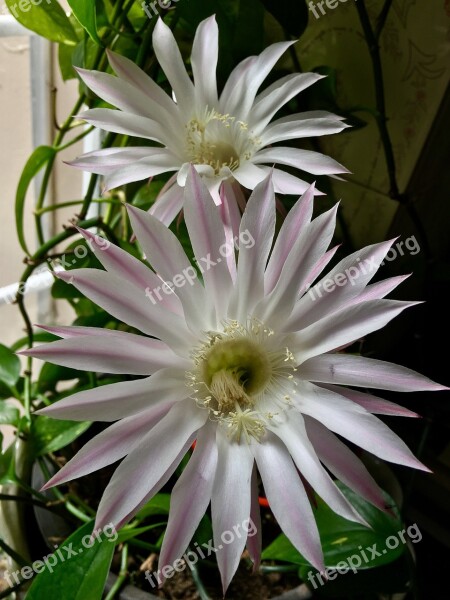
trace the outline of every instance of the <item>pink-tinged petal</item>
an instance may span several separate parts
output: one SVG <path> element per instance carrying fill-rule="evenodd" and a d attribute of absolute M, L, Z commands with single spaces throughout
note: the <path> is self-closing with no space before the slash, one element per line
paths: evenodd
<path fill-rule="evenodd" d="M 211 510 L 213 527 L 214 545 L 218 550 L 216 556 L 221 577 L 224 595 L 238 567 L 247 539 L 247 531 L 243 525 L 249 521 L 251 502 L 251 479 L 254 460 L 247 443 L 241 445 L 230 440 L 222 427 L 218 427 L 216 441 L 218 449 L 218 461 L 211 501 Z M 224 532 L 233 532 L 225 539 Z"/>
<path fill-rule="evenodd" d="M 133 230 L 146 255 L 147 259 L 158 274 L 181 300 L 187 324 L 195 327 L 204 322 L 206 306 L 206 300 L 203 286 L 199 282 L 197 274 L 186 255 L 184 249 L 174 233 L 153 216 L 128 204 L 127 208 Z"/>
<path fill-rule="evenodd" d="M 188 108 L 194 105 L 195 92 L 194 86 L 187 73 L 184 64 L 181 54 L 173 34 L 169 27 L 159 18 L 155 26 L 153 33 L 153 47 L 156 57 L 164 72 L 175 94 L 177 100 L 177 104 L 182 108 Z"/>
<path fill-rule="evenodd" d="M 187 453 L 195 440 L 196 434 L 193 434 L 188 438 L 175 459 L 163 475 L 148 492 L 141 502 L 137 505 L 117 523 L 116 528 L 118 531 L 135 516 L 162 488 L 170 479 L 175 472 L 181 461 Z M 97 517 L 97 522 L 95 527 L 99 527 L 98 516 Z M 102 529 L 106 523 L 105 523 L 101 525 Z"/>
<path fill-rule="evenodd" d="M 262 545 L 262 528 L 259 501 L 259 495 L 256 463 L 253 468 L 251 482 L 251 499 L 250 520 L 248 529 L 247 544 L 247 548 L 250 558 L 253 563 L 253 572 L 257 571 L 260 565 Z"/>
<path fill-rule="evenodd" d="M 94 126 L 110 132 L 134 136 L 155 141 L 166 145 L 171 143 L 172 139 L 169 134 L 169 130 L 153 119 L 139 115 L 106 108 L 96 108 L 83 112 L 79 117 Z M 161 148 L 160 153 L 168 152 Z"/>
<path fill-rule="evenodd" d="M 122 521 L 125 516 L 130 514 L 147 496 L 149 492 L 171 466 L 188 440 L 197 431 L 204 425 L 208 417 L 207 411 L 199 409 L 192 399 L 176 403 L 170 410 L 169 413 L 141 438 L 139 442 L 122 462 L 116 470 L 104 492 L 98 508 L 97 523 L 105 524 L 110 522 L 116 524 Z"/>
<path fill-rule="evenodd" d="M 349 171 L 339 163 L 333 159 L 323 154 L 317 152 L 287 147 L 278 147 L 278 146 L 260 150 L 252 158 L 253 164 L 280 164 L 296 168 L 317 175 L 328 175 L 344 173 L 349 173 Z"/>
<path fill-rule="evenodd" d="M 133 381 L 119 382 L 107 385 L 102 385 L 92 389 L 80 391 L 36 412 L 53 418 L 80 421 L 84 420 L 110 422 L 125 418 L 150 409 L 160 404 L 172 404 L 188 397 L 189 391 L 186 385 L 185 376 L 186 369 L 176 368 L 163 368 L 150 377 Z"/>
<path fill-rule="evenodd" d="M 112 75 L 103 72 L 86 70 L 79 68 L 75 68 L 80 77 L 91 90 L 102 99 L 116 107 L 124 111 L 137 115 L 141 115 L 150 119 L 154 119 L 154 106 L 147 95 L 121 79 Z"/>
<path fill-rule="evenodd" d="M 405 309 L 419 303 L 390 300 L 377 300 L 366 302 L 341 310 L 323 318 L 302 329 L 293 337 L 292 350 L 298 362 L 302 363 L 312 357 L 332 351 L 382 328 Z"/>
<path fill-rule="evenodd" d="M 240 228 L 240 240 L 248 239 L 248 244 L 240 243 L 237 275 L 237 282 L 232 298 L 228 315 L 241 322 L 245 321 L 258 301 L 264 296 L 264 274 L 267 261 L 274 237 L 276 220 L 275 207 L 275 194 L 270 176 L 256 187 L 249 200 L 242 218 Z"/>
<path fill-rule="evenodd" d="M 323 271 L 332 259 L 341 245 L 339 244 L 325 253 L 317 262 L 312 269 L 306 278 L 304 283 L 301 287 L 299 291 L 299 296 L 301 296 L 308 290 L 311 285 Z"/>
<path fill-rule="evenodd" d="M 207 296 L 212 300 L 216 310 L 216 315 L 219 321 L 225 315 L 232 287 L 232 280 L 225 257 L 221 254 L 220 250 L 226 242 L 224 228 L 218 211 L 205 185 L 196 170 L 192 168 L 186 182 L 184 208 L 184 215 L 197 263 L 202 273 Z M 234 245 L 231 250 L 234 252 Z"/>
<path fill-rule="evenodd" d="M 255 98 L 255 102 L 250 115 L 250 125 L 256 135 L 260 135 L 276 113 L 295 96 L 318 81 L 324 76 L 314 73 L 307 73 L 303 74 L 291 74 L 275 82 Z"/>
<path fill-rule="evenodd" d="M 299 410 L 321 422 L 327 428 L 378 457 L 387 461 L 417 469 L 428 471 L 430 470 L 417 460 L 403 441 L 379 419 L 351 401 L 333 392 L 308 383 L 303 383 L 299 391 L 299 395 L 296 401 Z"/>
<path fill-rule="evenodd" d="M 353 300 L 361 294 L 370 280 L 374 277 L 385 256 L 395 240 L 385 242 L 366 247 L 350 255 L 342 260 L 324 277 L 309 290 L 297 303 L 289 319 L 288 324 L 289 329 L 295 331 L 306 327 L 324 317 L 334 313 L 353 304 Z"/>
<path fill-rule="evenodd" d="M 386 510 L 385 502 L 383 497 L 383 493 L 364 465 L 351 450 L 323 425 L 311 417 L 305 416 L 305 421 L 307 433 L 321 461 L 334 476 L 366 500 L 381 510 Z"/>
<path fill-rule="evenodd" d="M 351 304 L 356 304 L 365 301 L 383 298 L 392 292 L 396 287 L 411 276 L 410 275 L 396 276 L 367 286 L 357 297 L 352 300 Z"/>
<path fill-rule="evenodd" d="M 310 183 L 300 179 L 297 177 L 279 169 L 265 166 L 260 166 L 260 169 L 266 174 L 272 173 L 274 187 L 276 193 L 291 195 L 295 195 L 304 194 L 310 188 Z M 314 192 L 315 196 L 325 195 L 315 187 Z"/>
<path fill-rule="evenodd" d="M 224 228 L 226 243 L 229 248 L 235 247 L 235 238 L 239 239 L 239 230 L 241 217 L 238 203 L 233 186 L 226 180 L 221 186 L 220 190 L 221 202 L 219 209 L 220 214 Z M 237 272 L 235 252 L 228 252 L 226 259 L 228 267 L 233 283 L 236 282 Z"/>
<path fill-rule="evenodd" d="M 337 205 L 327 212 L 321 215 L 311 222 L 300 237 L 296 240 L 284 264 L 276 285 L 270 294 L 265 297 L 256 309 L 257 315 L 262 321 L 269 323 L 271 327 L 285 325 L 298 297 L 299 291 L 304 284 L 311 270 L 326 250 L 332 238 L 335 225 Z"/>
<path fill-rule="evenodd" d="M 87 442 L 75 456 L 44 485 L 43 490 L 59 485 L 91 473 L 115 462 L 121 459 L 134 448 L 139 445 L 144 435 L 167 415 L 171 407 L 170 402 L 158 404 L 146 411 L 126 418 L 115 423 Z"/>
<path fill-rule="evenodd" d="M 210 502 L 212 493 L 217 463 L 217 448 L 215 436 L 216 428 L 213 424 L 209 423 L 199 431 L 194 451 L 186 467 L 174 487 L 171 494 L 169 518 L 161 549 L 159 560 L 159 569 L 163 569 L 164 565 L 172 565 L 186 550 Z"/>
<path fill-rule="evenodd" d="M 267 48 L 249 64 L 249 68 L 243 73 L 243 78 L 230 94 L 227 103 L 227 110 L 232 114 L 237 114 L 241 119 L 246 120 L 250 112 L 257 93 L 260 87 L 271 71 L 274 66 L 286 51 L 294 42 L 279 42 L 271 45 Z"/>
<path fill-rule="evenodd" d="M 150 100 L 159 105 L 157 114 L 160 121 L 168 124 L 168 118 L 173 119 L 181 125 L 182 123 L 179 117 L 179 112 L 171 97 L 142 70 L 134 62 L 127 58 L 108 49 L 106 49 L 108 60 L 112 68 L 122 81 L 123 80 L 147 96 Z M 155 115 L 155 107 L 150 105 L 147 110 L 150 115 Z"/>
<path fill-rule="evenodd" d="M 69 326 L 53 326 L 36 324 L 36 327 L 64 339 L 94 335 L 116 337 L 118 333 L 123 333 L 117 330 L 95 327 Z"/>
<path fill-rule="evenodd" d="M 297 239 L 303 234 L 303 232 L 311 220 L 313 208 L 314 191 L 315 185 L 312 184 L 290 211 L 285 219 L 277 237 L 276 241 L 267 266 L 265 277 L 265 290 L 266 294 L 270 293 L 275 286 L 279 278 L 284 264 Z"/>
<path fill-rule="evenodd" d="M 184 190 L 175 183 L 171 187 L 158 197 L 148 212 L 168 227 L 179 213 L 182 208 L 184 200 Z"/>
<path fill-rule="evenodd" d="M 179 167 L 179 162 L 175 157 L 161 151 L 161 154 L 153 156 L 149 158 L 142 159 L 134 164 L 128 165 L 119 169 L 115 172 L 107 174 L 105 178 L 105 190 L 107 191 L 126 184 L 150 178 L 162 173 L 176 171 Z"/>
<path fill-rule="evenodd" d="M 161 285 L 161 280 L 151 269 L 129 253 L 114 245 L 103 238 L 86 230 L 78 229 L 86 240 L 90 248 L 103 266 L 111 273 L 124 279 L 144 291 L 149 288 L 154 289 Z M 160 302 L 161 306 L 169 310 L 178 314 L 182 314 L 182 307 L 178 297 L 174 294 L 168 295 L 164 294 Z"/>
<path fill-rule="evenodd" d="M 300 365 L 297 372 L 298 378 L 319 383 L 324 383 L 345 385 L 403 392 L 449 390 L 446 386 L 438 384 L 426 377 L 412 370 L 402 366 L 387 362 L 359 356 L 333 353 L 315 357 Z"/>
<path fill-rule="evenodd" d="M 329 385 L 323 384 L 319 386 L 339 394 L 356 403 L 372 414 L 379 414 L 393 416 L 398 416 L 414 418 L 419 418 L 420 415 L 394 403 L 370 394 L 347 388 L 328 384 Z"/>
<path fill-rule="evenodd" d="M 140 289 L 132 285 L 125 287 L 122 279 L 102 270 L 89 268 L 69 271 L 62 271 L 54 274 L 67 283 L 71 283 L 81 292 L 102 308 L 118 319 L 151 336 L 157 337 L 173 348 L 177 354 L 184 350 L 187 354 L 195 339 L 189 331 L 183 318 L 162 308 L 155 297 L 146 297 Z"/>
<path fill-rule="evenodd" d="M 242 85 L 242 81 L 246 74 L 258 58 L 255 56 L 250 56 L 241 61 L 232 71 L 227 80 L 220 96 L 219 105 L 219 113 L 226 114 L 230 113 L 230 103 L 235 91 L 236 86 Z"/>
<path fill-rule="evenodd" d="M 336 134 L 349 127 L 344 123 L 340 117 L 327 113 L 331 116 L 316 116 L 313 111 L 291 115 L 277 120 L 271 123 L 263 132 L 261 136 L 261 142 L 263 146 L 266 146 L 283 141 L 308 137 Z"/>
<path fill-rule="evenodd" d="M 319 571 L 325 570 L 319 534 L 311 506 L 303 485 L 291 457 L 280 439 L 271 432 L 267 432 L 263 443 L 253 445 L 253 450 L 269 504 L 282 530 L 297 550 Z"/>
<path fill-rule="evenodd" d="M 197 102 L 199 106 L 206 107 L 204 106 L 212 107 L 217 105 L 218 97 L 216 77 L 216 71 L 218 59 L 218 39 L 219 35 L 217 23 L 214 14 L 200 23 L 196 32 L 192 48 L 191 59 L 191 63 L 197 97 Z"/>
<path fill-rule="evenodd" d="M 347 520 L 367 525 L 366 521 L 358 514 L 332 480 L 321 464 L 313 446 L 308 438 L 303 417 L 297 410 L 293 409 L 286 414 L 286 420 L 282 422 L 272 421 L 270 428 L 283 442 L 302 476 L 333 511 Z"/>
<path fill-rule="evenodd" d="M 161 148 L 141 147 L 135 147 L 123 148 L 113 147 L 86 153 L 71 161 L 67 161 L 66 164 L 89 172 L 105 175 L 147 157 L 161 153 Z"/>
<path fill-rule="evenodd" d="M 119 374 L 142 375 L 149 375 L 162 368 L 170 366 L 184 367 L 187 361 L 178 357 L 162 342 L 141 336 L 118 331 L 116 336 L 100 336 L 95 335 L 63 339 L 59 340 L 17 353 L 24 356 L 32 356 L 62 366 L 80 370 Z"/>

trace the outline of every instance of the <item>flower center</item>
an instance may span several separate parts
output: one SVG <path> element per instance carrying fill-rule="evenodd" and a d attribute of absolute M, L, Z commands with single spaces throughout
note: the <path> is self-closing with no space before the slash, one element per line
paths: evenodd
<path fill-rule="evenodd" d="M 216 176 L 221 174 L 222 169 L 233 171 L 239 168 L 242 160 L 249 160 L 255 152 L 256 148 L 261 142 L 257 139 L 251 137 L 248 132 L 248 125 L 242 121 L 237 121 L 235 117 L 221 114 L 214 110 L 206 109 L 203 116 L 193 118 L 186 124 L 186 142 L 189 161 L 195 164 L 211 166 Z"/>
<path fill-rule="evenodd" d="M 229 431 L 229 435 L 239 442 L 243 435 L 248 443 L 251 437 L 259 440 L 265 431 L 267 422 L 277 414 L 270 409 L 276 408 L 284 410 L 290 402 L 290 394 L 295 393 L 295 385 L 292 373 L 295 369 L 294 358 L 286 346 L 279 347 L 274 332 L 255 319 L 250 319 L 246 326 L 242 325 L 235 321 L 225 322 L 221 332 L 207 332 L 207 340 L 193 353 L 194 371 L 187 373 L 189 387 L 193 388 L 193 395 L 199 407 L 209 410 L 210 418 L 225 425 Z"/>

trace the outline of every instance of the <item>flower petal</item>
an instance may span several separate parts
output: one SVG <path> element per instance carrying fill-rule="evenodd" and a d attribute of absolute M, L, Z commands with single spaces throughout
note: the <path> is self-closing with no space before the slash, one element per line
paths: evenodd
<path fill-rule="evenodd" d="M 156 483 L 160 480 L 179 454 L 181 449 L 194 433 L 204 425 L 208 416 L 205 411 L 199 409 L 191 398 L 175 404 L 166 416 L 141 438 L 139 442 L 122 462 L 116 470 L 104 492 L 97 513 L 97 527 L 110 522 L 116 524 L 122 521 L 124 516 L 129 515 L 139 505 Z"/>
<path fill-rule="evenodd" d="M 331 113 L 325 113 L 319 116 L 316 114 L 320 111 L 310 111 L 296 114 L 281 118 L 271 123 L 263 132 L 261 136 L 261 145 L 266 146 L 283 141 L 302 138 L 334 134 L 340 132 L 349 126 L 343 123 L 342 119 Z"/>
<path fill-rule="evenodd" d="M 323 154 L 317 152 L 288 147 L 283 147 L 277 146 L 259 150 L 252 158 L 253 164 L 280 164 L 292 167 L 317 175 L 327 175 L 349 173 L 349 171 L 335 160 Z"/>
<path fill-rule="evenodd" d="M 300 473 L 315 491 L 334 512 L 348 520 L 366 525 L 366 521 L 358 514 L 332 480 L 326 471 L 321 465 L 313 446 L 308 438 L 303 417 L 296 409 L 288 411 L 284 422 L 278 422 L 275 418 L 271 423 L 270 430 L 277 435 L 286 447 Z"/>
<path fill-rule="evenodd" d="M 173 221 L 182 208 L 184 200 L 184 189 L 175 183 L 167 190 L 163 194 L 159 195 L 155 202 L 148 212 L 168 227 Z"/>
<path fill-rule="evenodd" d="M 262 545 L 262 528 L 259 499 L 256 463 L 253 468 L 251 483 L 251 500 L 250 519 L 247 540 L 247 549 L 250 557 L 253 563 L 253 572 L 257 572 L 260 565 Z"/>
<path fill-rule="evenodd" d="M 159 306 L 153 297 L 150 303 L 141 290 L 130 284 L 127 289 L 123 284 L 123 280 L 110 273 L 97 269 L 86 268 L 59 272 L 54 275 L 72 285 L 113 316 L 147 334 L 159 338 L 170 346 L 178 353 L 184 349 L 188 352 L 195 339 L 187 328 L 184 318 L 170 312 Z"/>
<path fill-rule="evenodd" d="M 163 368 L 150 377 L 133 381 L 126 381 L 105 385 L 101 385 L 93 389 L 80 391 L 36 412 L 53 418 L 80 421 L 88 420 L 109 422 L 125 418 L 150 409 L 160 404 L 172 404 L 188 397 L 189 391 L 186 386 L 185 375 L 185 369 L 179 368 Z"/>
<path fill-rule="evenodd" d="M 418 418 L 420 415 L 392 402 L 386 400 L 372 395 L 355 390 L 339 386 L 323 384 L 319 386 L 339 394 L 356 403 L 372 414 L 379 414 L 393 416 L 400 416 L 405 417 Z"/>
<path fill-rule="evenodd" d="M 169 412 L 172 405 L 168 402 L 159 404 L 144 412 L 128 417 L 115 423 L 87 442 L 73 458 L 45 484 L 44 489 L 65 483 L 93 472 L 111 464 L 121 459 L 134 448 L 139 445 L 144 435 Z"/>
<path fill-rule="evenodd" d="M 305 421 L 307 433 L 320 459 L 329 470 L 341 481 L 351 489 L 372 504 L 381 510 L 386 510 L 385 502 L 381 490 L 362 462 L 356 456 L 353 452 L 332 433 L 320 423 L 311 417 L 305 416 Z"/>
<path fill-rule="evenodd" d="M 242 524 L 249 521 L 251 502 L 250 484 L 254 460 L 247 444 L 240 444 L 230 441 L 222 428 L 218 426 L 217 431 L 218 461 L 211 502 L 211 509 L 215 547 L 219 550 L 216 555 L 222 581 L 224 595 L 239 565 L 240 559 L 246 543 L 247 533 Z M 224 539 L 225 532 L 232 533 L 230 539 Z"/>
<path fill-rule="evenodd" d="M 319 571 L 325 570 L 319 534 L 311 506 L 303 485 L 291 457 L 280 439 L 271 432 L 267 432 L 263 443 L 253 445 L 253 450 L 269 504 L 282 530 L 297 550 Z"/>
<path fill-rule="evenodd" d="M 403 441 L 379 419 L 351 401 L 335 393 L 320 387 L 304 382 L 299 390 L 297 405 L 300 411 L 316 419 L 329 429 L 348 440 L 384 460 L 422 470 L 430 471 L 417 460 Z"/>
<path fill-rule="evenodd" d="M 215 16 L 213 15 L 200 23 L 196 32 L 193 44 L 191 56 L 191 63 L 197 98 L 197 105 L 201 107 L 213 107 L 217 105 L 218 99 L 216 76 L 216 71 L 218 59 L 218 38 L 219 34 Z"/>
<path fill-rule="evenodd" d="M 449 389 L 412 370 L 402 366 L 387 362 L 359 356 L 332 353 L 312 358 L 298 366 L 297 376 L 301 379 L 322 383 L 346 385 L 404 392 L 445 390 Z"/>
<path fill-rule="evenodd" d="M 329 352 L 355 341 L 374 331 L 378 331 L 404 310 L 419 303 L 405 302 L 390 300 L 376 300 L 365 302 L 339 311 L 325 317 L 300 330 L 295 336 L 291 349 L 299 364 L 315 356 Z"/>
<path fill-rule="evenodd" d="M 183 367 L 188 362 L 176 356 L 164 343 L 146 337 L 118 331 L 116 336 L 93 335 L 59 340 L 17 353 L 24 356 L 32 356 L 65 367 L 81 370 L 118 374 L 147 375 L 167 366 L 178 366 Z"/>
<path fill-rule="evenodd" d="M 313 183 L 289 212 L 283 223 L 278 235 L 266 269 L 265 278 L 265 290 L 266 294 L 270 293 L 275 286 L 279 278 L 284 264 L 298 237 L 302 236 L 305 229 L 311 221 L 313 208 L 314 190 L 315 187 Z"/>
<path fill-rule="evenodd" d="M 149 262 L 169 288 L 180 298 L 187 324 L 196 327 L 205 322 L 206 298 L 203 287 L 199 281 L 195 270 L 188 259 L 182 246 L 175 234 L 153 216 L 129 204 L 127 208 L 134 231 L 144 251 Z"/>
<path fill-rule="evenodd" d="M 178 104 L 182 110 L 187 110 L 194 105 L 195 90 L 192 82 L 187 74 L 181 54 L 171 29 L 159 18 L 155 26 L 153 33 L 153 48 L 158 61 L 164 72 L 175 94 Z"/>
<path fill-rule="evenodd" d="M 369 281 L 375 276 L 381 263 L 395 240 L 375 244 L 359 250 L 343 259 L 323 278 L 310 289 L 297 303 L 288 321 L 288 327 L 294 331 L 301 329 L 324 317 L 349 306 L 352 300 L 360 295 L 365 289 Z"/>
<path fill-rule="evenodd" d="M 160 553 L 159 562 L 159 568 L 163 569 L 165 565 L 172 565 L 186 550 L 210 502 L 216 470 L 218 454 L 215 436 L 215 428 L 212 424 L 208 424 L 199 431 L 194 451 L 185 469 L 172 490 L 171 497 L 169 518 Z"/>
<path fill-rule="evenodd" d="M 191 169 L 186 181 L 184 209 L 185 220 L 197 262 L 203 275 L 206 293 L 213 302 L 216 309 L 216 315 L 218 320 L 225 316 L 231 291 L 233 284 L 227 262 L 221 254 L 220 249 L 224 247 L 226 241 L 224 229 L 219 213 L 212 198 L 202 180 L 194 168 Z M 230 249 L 234 252 L 234 246 Z"/>
<path fill-rule="evenodd" d="M 269 177 L 255 188 L 248 202 L 241 221 L 239 239 L 243 240 L 249 238 L 249 244 L 240 243 L 237 273 L 237 284 L 234 289 L 229 311 L 229 316 L 241 322 L 246 320 L 256 304 L 264 295 L 264 272 L 274 236 L 276 219 L 275 208 L 275 196 L 271 177 Z"/>
<path fill-rule="evenodd" d="M 108 191 L 123 185 L 150 178 L 162 173 L 175 171 L 179 168 L 179 164 L 176 158 L 170 155 L 166 152 L 162 151 L 159 155 L 154 155 L 148 158 L 142 159 L 133 164 L 128 165 L 106 175 L 105 180 L 105 190 Z"/>
<path fill-rule="evenodd" d="M 157 154 L 161 154 L 161 148 L 154 148 L 147 146 L 142 147 L 133 147 L 121 148 L 115 147 L 98 150 L 86 153 L 71 161 L 67 161 L 66 164 L 90 172 L 105 175 L 147 157 Z"/>
<path fill-rule="evenodd" d="M 155 288 L 161 285 L 161 280 L 151 269 L 129 253 L 116 246 L 99 236 L 85 230 L 79 229 L 80 232 L 86 240 L 90 248 L 103 266 L 114 275 L 121 277 L 142 290 L 143 292 L 148 289 Z M 178 297 L 174 294 L 167 295 L 165 293 L 160 302 L 163 307 L 178 314 L 182 314 L 182 307 Z"/>

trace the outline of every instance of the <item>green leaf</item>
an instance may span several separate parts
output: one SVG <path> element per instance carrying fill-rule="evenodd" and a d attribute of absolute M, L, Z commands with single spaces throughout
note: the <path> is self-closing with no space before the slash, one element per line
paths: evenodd
<path fill-rule="evenodd" d="M 87 379 L 87 375 L 85 371 L 82 371 L 45 362 L 40 372 L 37 384 L 37 388 L 40 393 L 44 393 L 48 391 L 55 391 L 57 384 L 61 381 L 68 381 L 76 379 Z"/>
<path fill-rule="evenodd" d="M 132 529 L 125 528 L 121 529 L 118 533 L 118 537 L 116 541 L 119 544 L 135 538 L 144 533 L 150 530 L 155 529 L 161 527 L 166 527 L 167 522 L 162 522 L 139 528 L 130 528 Z"/>
<path fill-rule="evenodd" d="M 76 18 L 89 35 L 93 41 L 99 45 L 103 45 L 97 33 L 96 14 L 96 3 L 92 0 L 67 0 Z"/>
<path fill-rule="evenodd" d="M 55 564 L 51 569 L 47 566 L 34 580 L 26 596 L 27 600 L 84 600 L 101 600 L 107 576 L 110 568 L 115 546 L 113 539 L 103 534 L 100 540 L 93 541 L 92 547 L 88 548 L 89 537 L 93 530 L 93 520 L 81 527 L 60 546 L 59 551 L 65 559 L 69 551 L 66 549 L 72 549 L 73 552 L 69 559 L 61 560 L 56 552 L 50 561 L 50 565 Z"/>
<path fill-rule="evenodd" d="M 261 0 L 262 3 L 267 10 L 269 12 L 276 18 L 283 28 L 287 32 L 294 37 L 300 37 L 307 27 L 309 14 L 307 5 L 304 0 Z"/>
<path fill-rule="evenodd" d="M 21 246 L 27 255 L 31 255 L 26 244 L 24 232 L 24 225 L 23 221 L 26 196 L 30 183 L 36 175 L 46 164 L 46 163 L 54 158 L 55 152 L 54 148 L 47 146 L 39 146 L 34 151 L 29 158 L 22 172 L 19 182 L 16 194 L 15 207 L 15 214 L 18 239 Z"/>
<path fill-rule="evenodd" d="M 143 507 L 137 514 L 136 517 L 141 520 L 147 516 L 156 515 L 164 515 L 169 514 L 170 500 L 170 494 L 162 493 L 158 493 L 147 503 Z"/>
<path fill-rule="evenodd" d="M 4 402 L 0 402 L 0 425 L 16 425 L 20 419 L 20 414 L 19 410 L 15 407 L 11 405 Z"/>
<path fill-rule="evenodd" d="M 17 382 L 20 376 L 20 372 L 21 366 L 19 358 L 14 354 L 12 350 L 0 343 L 0 381 L 10 387 L 14 386 Z"/>
<path fill-rule="evenodd" d="M 388 515 L 367 502 L 340 482 L 336 484 L 361 516 L 368 522 L 372 530 L 358 523 L 351 522 L 337 515 L 319 498 L 315 515 L 321 540 L 325 563 L 326 567 L 334 568 L 340 561 L 345 561 L 351 556 L 358 553 L 358 547 L 365 549 L 376 544 L 377 548 L 381 549 L 380 555 L 367 562 L 361 558 L 361 568 L 366 569 L 390 563 L 399 557 L 405 551 L 405 544 L 401 543 L 394 549 L 388 549 L 384 552 L 387 538 L 394 536 L 398 537 L 398 532 L 403 529 L 402 523 L 399 518 Z M 267 547 L 262 554 L 263 560 L 277 560 L 289 562 L 301 565 L 308 565 L 307 561 L 294 547 L 283 533 Z M 385 493 L 386 506 L 394 506 L 391 498 Z"/>
<path fill-rule="evenodd" d="M 75 51 L 73 47 L 61 43 L 58 47 L 58 60 L 62 79 L 65 81 L 76 78 L 76 72 L 74 68 L 73 59 Z"/>
<path fill-rule="evenodd" d="M 15 473 L 15 443 L 13 442 L 5 451 L 4 453 L 0 454 L 0 485 L 12 483 L 16 483 L 17 481 Z"/>
<path fill-rule="evenodd" d="M 31 427 L 31 443 L 35 457 L 40 456 L 59 450 L 72 442 L 88 429 L 91 424 L 90 422 L 78 422 L 52 419 L 42 415 L 33 417 Z"/>
<path fill-rule="evenodd" d="M 53 42 L 75 45 L 78 41 L 76 34 L 69 19 L 60 5 L 57 0 L 42 0 L 39 2 L 28 0 L 6 0 L 6 4 L 9 10 L 19 23 L 43 37 Z"/>

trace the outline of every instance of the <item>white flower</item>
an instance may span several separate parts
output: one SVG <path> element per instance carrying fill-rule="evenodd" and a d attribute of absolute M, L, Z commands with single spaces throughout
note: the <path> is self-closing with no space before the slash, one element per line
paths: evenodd
<path fill-rule="evenodd" d="M 106 270 L 80 269 L 57 274 L 119 320 L 142 332 L 143 336 L 116 330 L 78 327 L 46 327 L 64 339 L 22 353 L 61 365 L 91 371 L 144 376 L 138 379 L 81 391 L 37 412 L 56 418 L 116 422 L 91 440 L 45 487 L 67 482 L 122 459 L 105 491 L 98 510 L 96 528 L 111 522 L 120 528 L 167 482 L 195 439 L 197 447 L 172 492 L 169 520 L 160 556 L 160 566 L 172 564 L 185 550 L 210 502 L 216 548 L 221 542 L 221 534 L 251 518 L 259 531 L 254 537 L 236 536 L 216 554 L 225 590 L 230 583 L 246 544 L 254 564 L 259 564 L 261 544 L 257 476 L 259 472 L 270 506 L 279 524 L 294 546 L 320 571 L 324 566 L 315 517 L 299 473 L 335 512 L 350 520 L 364 522 L 344 497 L 325 468 L 376 507 L 384 508 L 382 493 L 362 463 L 336 435 L 342 436 L 382 459 L 415 468 L 427 470 L 393 432 L 373 413 L 408 416 L 418 415 L 371 394 L 344 387 L 374 388 L 404 392 L 445 388 L 402 366 L 339 352 L 340 348 L 382 327 L 413 303 L 382 299 L 405 278 L 393 278 L 368 285 L 393 242 L 372 245 L 342 260 L 326 277 L 307 292 L 334 255 L 335 249 L 327 251 L 335 226 L 336 207 L 312 221 L 313 185 L 290 211 L 275 242 L 275 195 L 270 177 L 258 185 L 247 203 L 240 227 L 240 248 L 237 266 L 234 251 L 229 252 L 222 223 L 214 202 L 193 167 L 186 181 L 184 213 L 195 255 L 204 275 L 201 282 L 174 234 L 152 215 L 128 205 L 132 226 L 153 270 L 113 244 L 107 247 L 88 231 L 82 232 Z M 360 275 L 323 293 L 322 283 L 356 267 Z"/>
<path fill-rule="evenodd" d="M 239 223 L 238 203 L 242 204 L 237 183 L 251 190 L 265 178 L 274 164 L 284 165 L 316 175 L 335 175 L 349 172 L 334 160 L 317 152 L 273 145 L 290 140 L 336 133 L 347 127 L 339 116 L 323 111 L 314 111 L 295 114 L 272 121 L 277 112 L 296 95 L 323 77 L 316 73 L 291 74 L 277 81 L 258 94 L 260 88 L 274 66 L 292 42 L 275 43 L 257 56 L 248 57 L 233 70 L 220 96 L 217 89 L 216 70 L 218 55 L 218 30 L 214 15 L 201 23 L 197 29 L 190 61 L 195 83 L 189 78 L 173 34 L 160 18 L 156 24 L 153 36 L 154 52 L 173 90 L 174 99 L 169 96 L 148 76 L 129 59 L 108 51 L 109 62 L 117 77 L 106 73 L 79 69 L 80 77 L 98 96 L 119 109 L 96 108 L 83 113 L 82 118 L 91 124 L 107 131 L 139 137 L 158 143 L 158 147 L 116 147 L 88 153 L 71 163 L 79 168 L 105 176 L 107 189 L 167 172 L 174 172 L 151 212 L 166 224 L 170 224 L 182 207 L 184 187 L 189 165 L 193 164 L 204 180 L 217 205 L 228 204 L 222 207 L 224 222 L 231 221 L 236 231 Z M 283 194 L 302 194 L 309 185 L 304 181 L 276 167 L 273 173 L 275 192 Z"/>

